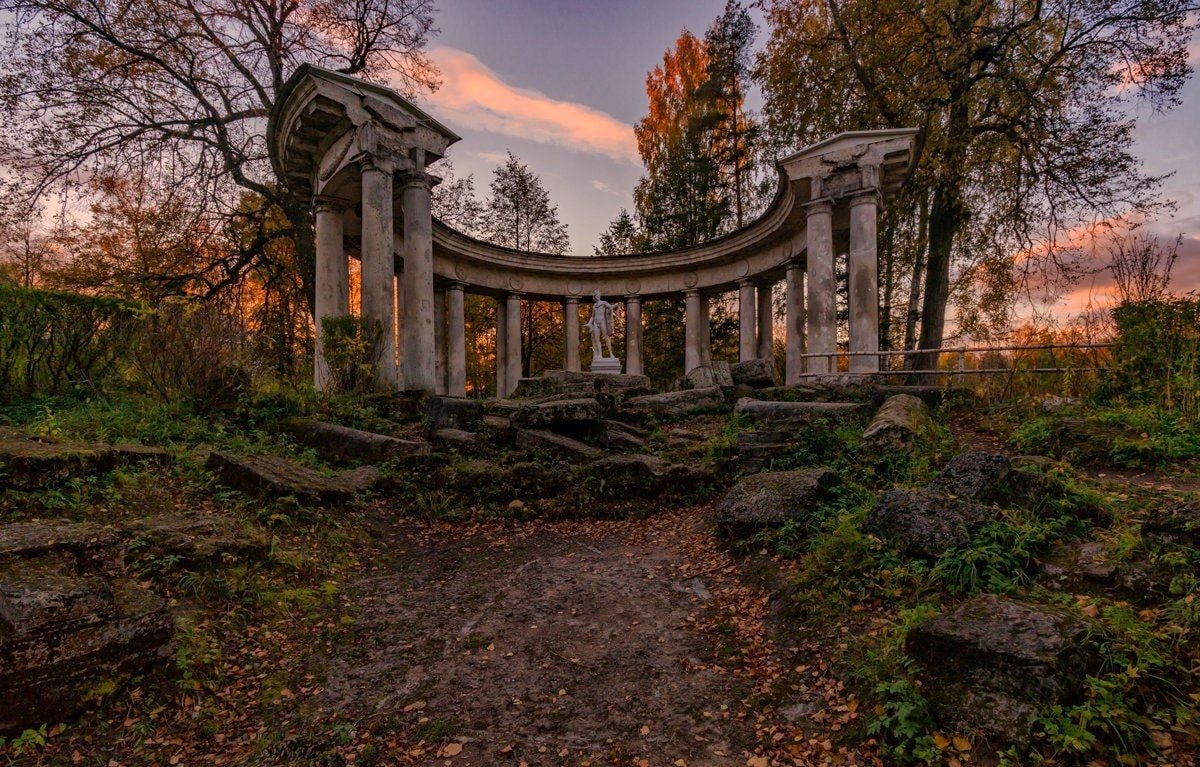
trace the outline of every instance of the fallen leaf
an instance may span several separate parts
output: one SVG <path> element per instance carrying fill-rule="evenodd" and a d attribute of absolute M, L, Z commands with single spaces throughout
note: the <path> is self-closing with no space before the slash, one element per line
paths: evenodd
<path fill-rule="evenodd" d="M 443 757 L 452 757 L 461 753 L 463 749 L 463 745 L 460 743 L 450 743 L 443 747 Z"/>
<path fill-rule="evenodd" d="M 971 750 L 972 745 L 969 739 L 961 735 L 957 735 L 953 737 L 953 742 L 955 749 L 961 752 L 965 752 Z"/>
<path fill-rule="evenodd" d="M 644 736 L 648 735 L 650 733 L 650 729 L 649 726 L 642 726 L 640 730 L 640 734 Z"/>

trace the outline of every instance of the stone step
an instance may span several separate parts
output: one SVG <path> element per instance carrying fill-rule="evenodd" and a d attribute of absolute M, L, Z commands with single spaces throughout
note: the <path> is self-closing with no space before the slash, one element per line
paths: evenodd
<path fill-rule="evenodd" d="M 285 459 L 274 456 L 237 456 L 219 451 L 212 451 L 205 466 L 225 484 L 252 496 L 274 498 L 291 496 L 304 503 L 329 504 L 346 502 L 375 485 L 381 478 L 380 471 L 369 466 L 343 472 L 331 477 Z"/>
<path fill-rule="evenodd" d="M 280 428 L 299 442 L 314 449 L 323 460 L 337 464 L 356 463 L 374 464 L 398 457 L 428 452 L 429 445 L 422 442 L 406 440 L 325 422 L 300 418 L 289 418 L 281 422 Z"/>
<path fill-rule="evenodd" d="M 723 411 L 727 406 L 721 388 L 711 387 L 702 389 L 688 389 L 663 393 L 631 397 L 619 406 L 620 415 L 638 420 L 650 418 L 676 418 L 699 413 Z"/>
<path fill-rule="evenodd" d="M 110 470 L 116 466 L 137 463 L 169 464 L 172 458 L 169 452 L 160 448 L 129 444 L 115 445 L 65 442 L 29 438 L 7 430 L 0 438 L 0 486 L 24 490 L 33 490 L 77 476 L 85 476 Z"/>
<path fill-rule="evenodd" d="M 518 429 L 516 433 L 516 444 L 519 449 L 529 452 L 545 454 L 572 462 L 581 463 L 600 458 L 604 454 L 602 450 L 579 441 L 547 430 L 531 429 Z"/>
<path fill-rule="evenodd" d="M 233 561 L 257 561 L 266 557 L 270 543 L 262 531 L 248 527 L 229 517 L 194 513 L 150 516 L 131 523 L 126 528 L 136 541 L 133 549 L 137 555 L 148 554 L 155 557 L 171 556 L 177 558 L 184 566 L 204 568 L 223 565 Z"/>
<path fill-rule="evenodd" d="M 510 418 L 512 425 L 519 428 L 536 428 L 567 427 L 588 424 L 599 420 L 602 416 L 602 409 L 598 400 L 593 397 L 558 399 L 523 405 Z"/>
<path fill-rule="evenodd" d="M 816 417 L 830 417 L 834 418 L 853 417 L 863 412 L 866 406 L 851 402 L 805 402 L 769 401 L 747 398 L 742 398 L 735 407 L 735 412 L 751 419 L 762 421 L 770 420 L 781 421 L 807 420 Z"/>

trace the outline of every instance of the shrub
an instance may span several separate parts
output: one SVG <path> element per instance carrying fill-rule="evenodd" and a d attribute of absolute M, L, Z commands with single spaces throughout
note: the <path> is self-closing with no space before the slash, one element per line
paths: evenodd
<path fill-rule="evenodd" d="M 130 357 L 140 382 L 154 395 L 165 402 L 183 401 L 200 414 L 233 407 L 241 394 L 249 388 L 249 376 L 241 365 L 242 336 L 238 319 L 218 304 L 185 299 L 165 301 L 142 322 Z"/>
<path fill-rule="evenodd" d="M 13 401 L 39 395 L 71 394 L 83 389 L 96 390 L 110 377 L 127 348 L 144 309 L 140 304 L 121 300 L 0 285 L 0 401 Z"/>
<path fill-rule="evenodd" d="M 1136 402 L 1155 404 L 1168 410 L 1178 410 L 1191 421 L 1197 417 L 1200 382 L 1198 367 L 1200 357 L 1200 299 L 1188 297 L 1122 303 L 1113 313 L 1118 329 L 1113 371 L 1117 390 Z"/>
<path fill-rule="evenodd" d="M 330 388 L 337 392 L 365 392 L 371 390 L 376 368 L 380 364 L 383 330 L 379 322 L 355 316 L 348 315 L 322 318 L 321 325 L 322 348 L 330 376 Z"/>

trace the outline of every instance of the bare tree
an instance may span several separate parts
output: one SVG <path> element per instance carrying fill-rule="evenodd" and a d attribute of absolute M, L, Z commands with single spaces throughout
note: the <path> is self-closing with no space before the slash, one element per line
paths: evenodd
<path fill-rule="evenodd" d="M 292 226 L 281 235 L 294 239 L 298 262 L 310 295 L 314 253 L 308 204 L 277 184 L 269 168 L 264 126 L 281 86 L 299 64 L 308 62 L 356 75 L 388 81 L 410 93 L 436 88 L 436 71 L 422 51 L 433 30 L 433 0 L 14 0 L 0 0 L 0 17 L 6 40 L 0 57 L 0 100 L 6 116 L 0 126 L 0 162 L 12 173 L 11 191 L 32 204 L 54 187 L 84 182 L 94 176 L 121 178 L 138 168 L 149 168 L 167 183 L 196 191 L 201 211 L 214 216 L 258 215 L 241 207 L 243 191 L 253 192 L 263 208 L 278 207 Z M 234 248 L 215 266 L 223 278 L 207 280 L 215 291 L 236 281 L 259 254 Z"/>
<path fill-rule="evenodd" d="M 1113 236 L 1105 249 L 1119 302 L 1126 303 L 1160 300 L 1168 295 L 1172 269 L 1177 259 L 1182 237 L 1178 237 L 1170 247 L 1161 246 L 1157 235 L 1140 232 L 1125 232 Z"/>

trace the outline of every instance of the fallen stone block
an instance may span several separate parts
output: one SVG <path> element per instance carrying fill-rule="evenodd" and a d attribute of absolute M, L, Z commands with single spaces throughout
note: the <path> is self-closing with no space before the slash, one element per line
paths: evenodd
<path fill-rule="evenodd" d="M 133 550 L 136 556 L 149 555 L 154 557 L 175 556 L 187 567 L 212 567 L 236 561 L 255 561 L 263 559 L 268 552 L 269 542 L 265 534 L 228 517 L 212 515 L 189 514 L 153 516 L 130 523 L 127 528 L 134 537 Z"/>
<path fill-rule="evenodd" d="M 769 431 L 743 431 L 738 434 L 737 457 L 739 472 L 743 474 L 753 474 L 770 467 L 773 461 L 782 458 L 795 447 L 793 435 L 788 432 L 771 430 Z"/>
<path fill-rule="evenodd" d="M 342 472 L 330 477 L 309 468 L 275 456 L 237 456 L 219 451 L 212 451 L 205 466 L 225 484 L 252 496 L 274 498 L 291 496 L 304 503 L 329 504 L 346 502 L 373 487 L 381 478 L 380 471 L 369 466 Z"/>
<path fill-rule="evenodd" d="M 762 473 L 745 477 L 737 482 L 717 507 L 717 528 L 726 539 L 737 541 L 747 540 L 762 531 L 779 528 L 791 521 L 815 533 L 822 521 L 818 511 L 819 504 L 826 498 L 829 490 L 838 483 L 839 477 L 832 469 L 822 468 Z"/>
<path fill-rule="evenodd" d="M 95 700 L 115 691 L 132 675 L 159 664 L 169 656 L 173 628 L 164 600 L 135 586 L 122 576 L 121 557 L 123 547 L 110 530 L 89 524 L 38 521 L 0 526 L 0 734 L 13 733 L 48 722 L 61 722 Z"/>
<path fill-rule="evenodd" d="M 441 450 L 449 450 L 463 454 L 472 452 L 481 446 L 477 434 L 457 428 L 444 427 L 435 430 L 431 436 L 434 445 Z"/>
<path fill-rule="evenodd" d="M 841 402 L 808 402 L 766 401 L 746 398 L 738 401 L 734 411 L 756 421 L 800 421 L 820 417 L 833 418 L 854 417 L 863 412 L 863 405 L 857 403 Z"/>
<path fill-rule="evenodd" d="M 609 420 L 602 420 L 599 424 L 596 436 L 598 440 L 606 449 L 618 452 L 636 452 L 644 449 L 646 433 L 641 430 L 621 422 Z"/>
<path fill-rule="evenodd" d="M 425 418 L 431 430 L 451 428 L 467 431 L 477 431 L 484 416 L 484 407 L 482 402 L 472 399 L 443 396 L 434 396 L 426 399 L 423 404 Z"/>
<path fill-rule="evenodd" d="M 365 431 L 330 423 L 307 419 L 291 418 L 283 421 L 280 426 L 281 430 L 290 435 L 303 445 L 313 448 L 322 459 L 331 463 L 378 463 L 401 456 L 429 452 L 428 444 Z"/>
<path fill-rule="evenodd" d="M 574 439 L 545 430 L 529 429 L 518 429 L 516 435 L 516 444 L 519 449 L 529 452 L 538 453 L 576 463 L 581 463 L 600 458 L 604 454 L 602 450 Z"/>
<path fill-rule="evenodd" d="M 1025 603 L 985 594 L 914 627 L 908 634 L 905 648 L 921 667 L 922 690 L 939 724 L 949 729 L 976 728 L 1011 745 L 1029 742 L 1040 708 L 1077 701 L 1096 654 L 1089 644 L 1089 622 L 1066 609 Z"/>
<path fill-rule="evenodd" d="M 762 358 L 743 361 L 731 366 L 732 383 L 736 385 L 746 385 L 756 389 L 768 388 L 776 386 L 774 361 L 769 359 Z"/>
<path fill-rule="evenodd" d="M 67 556 L 74 571 L 93 573 L 109 572 L 121 568 L 124 548 L 120 539 L 113 529 L 92 523 L 57 522 L 37 520 L 0 525 L 0 565 L 16 559 L 27 559 L 49 554 Z"/>
<path fill-rule="evenodd" d="M 599 420 L 602 416 L 600 404 L 595 397 L 587 397 L 557 400 L 527 405 L 519 408 L 510 418 L 512 425 L 519 428 L 547 428 L 578 427 Z"/>
<path fill-rule="evenodd" d="M 726 361 L 715 361 L 711 363 L 698 366 L 687 373 L 686 378 L 693 389 L 707 389 L 715 387 L 722 388 L 733 386 L 735 382 L 731 370 L 731 364 Z"/>
<path fill-rule="evenodd" d="M 621 415 L 638 419 L 653 418 L 676 418 L 701 413 L 722 411 L 727 407 L 721 389 L 713 387 L 702 389 L 687 389 L 664 393 L 631 397 L 620 406 Z"/>
<path fill-rule="evenodd" d="M 968 543 L 973 532 L 996 515 L 996 511 L 990 507 L 948 495 L 922 490 L 895 489 L 884 492 L 865 519 L 866 529 L 910 555 L 934 560 L 950 550 Z"/>
<path fill-rule="evenodd" d="M 888 398 L 879 409 L 863 433 L 864 440 L 874 446 L 890 450 L 902 450 L 933 431 L 934 425 L 927 406 L 921 399 L 907 394 L 897 394 Z"/>

